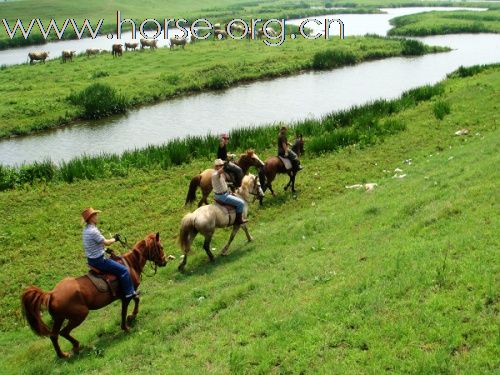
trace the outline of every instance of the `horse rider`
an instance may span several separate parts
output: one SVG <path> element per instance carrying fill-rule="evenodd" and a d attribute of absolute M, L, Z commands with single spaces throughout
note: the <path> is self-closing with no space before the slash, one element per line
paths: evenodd
<path fill-rule="evenodd" d="M 242 216 L 245 204 L 242 199 L 230 193 L 225 179 L 224 167 L 225 163 L 222 159 L 217 159 L 214 163 L 215 170 L 212 175 L 212 184 L 215 195 L 215 199 L 224 203 L 235 207 L 236 211 L 236 216 L 234 224 L 237 225 L 245 224 L 247 221 L 242 218 Z"/>
<path fill-rule="evenodd" d="M 231 160 L 234 159 L 234 155 L 230 154 L 228 155 L 227 149 L 227 145 L 229 142 L 229 137 L 227 133 L 223 133 L 221 136 L 218 148 L 217 154 L 217 158 L 222 160 L 225 162 L 224 167 L 224 171 L 228 173 L 232 178 L 234 188 L 237 188 L 241 186 L 241 182 L 243 178 L 243 172 L 241 168 Z"/>
<path fill-rule="evenodd" d="M 296 153 L 289 148 L 290 145 L 287 140 L 287 128 L 283 126 L 280 130 L 278 138 L 278 155 L 282 157 L 287 158 L 291 161 L 292 165 L 294 171 L 299 171 L 303 169 L 303 166 L 301 165 Z"/>
<path fill-rule="evenodd" d="M 86 224 L 83 230 L 83 245 L 87 259 L 89 265 L 105 273 L 110 273 L 115 275 L 119 278 L 119 283 L 125 299 L 130 300 L 134 298 L 138 298 L 138 294 L 135 290 L 127 267 L 111 259 L 105 257 L 105 246 L 109 246 L 119 240 L 120 236 L 117 234 L 112 238 L 106 240 L 97 227 L 98 215 L 101 211 L 89 207 L 84 210 L 81 215 Z"/>

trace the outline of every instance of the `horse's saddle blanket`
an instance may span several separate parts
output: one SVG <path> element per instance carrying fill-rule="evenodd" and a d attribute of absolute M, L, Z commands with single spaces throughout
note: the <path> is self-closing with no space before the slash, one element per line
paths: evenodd
<path fill-rule="evenodd" d="M 114 297 L 120 292 L 119 287 L 119 281 L 117 276 L 113 274 L 105 273 L 93 267 L 89 266 L 90 269 L 86 276 L 90 279 L 98 291 L 104 293 L 111 292 Z M 112 259 L 124 265 L 129 269 L 128 265 L 124 259 L 120 257 L 113 257 Z"/>
<path fill-rule="evenodd" d="M 286 170 L 290 170 L 292 169 L 292 165 L 291 161 L 287 158 L 279 156 L 278 156 L 283 163 L 286 169 Z"/>
<path fill-rule="evenodd" d="M 234 206 L 225 203 L 216 199 L 214 204 L 227 213 L 228 219 L 228 226 L 230 226 L 234 223 L 236 216 L 236 211 Z"/>

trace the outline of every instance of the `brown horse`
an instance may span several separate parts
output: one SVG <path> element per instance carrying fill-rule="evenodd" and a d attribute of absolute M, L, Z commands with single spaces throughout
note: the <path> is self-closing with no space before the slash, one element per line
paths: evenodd
<path fill-rule="evenodd" d="M 202 197 L 198 205 L 199 208 L 204 204 L 208 205 L 207 199 L 212 189 L 212 181 L 211 179 L 214 169 L 207 169 L 193 177 L 190 183 L 185 205 L 189 204 L 195 201 L 196 197 L 196 191 L 199 185 L 202 192 Z M 260 170 L 264 165 L 264 164 L 253 150 L 247 150 L 247 153 L 241 154 L 239 159 L 236 163 L 242 170 L 244 175 L 248 174 L 249 168 L 253 166 Z"/>
<path fill-rule="evenodd" d="M 284 188 L 285 192 L 291 185 L 292 192 L 295 192 L 295 181 L 296 175 L 298 171 L 294 169 L 287 170 L 284 164 L 280 158 L 276 156 L 267 159 L 265 163 L 264 162 L 264 167 L 259 176 L 262 186 L 264 193 L 268 188 L 273 196 L 275 195 L 272 187 L 272 183 L 275 178 L 277 174 L 288 174 L 289 178 L 289 182 L 287 184 Z"/>
<path fill-rule="evenodd" d="M 39 336 L 49 336 L 57 354 L 61 358 L 67 358 L 69 354 L 62 351 L 58 342 L 58 336 L 60 335 L 70 341 L 73 346 L 73 353 L 78 353 L 80 346 L 79 342 L 69 333 L 84 321 L 90 310 L 95 310 L 104 307 L 119 298 L 121 296 L 114 296 L 109 292 L 105 293 L 99 292 L 87 276 L 75 278 L 66 278 L 59 282 L 51 292 L 44 292 L 37 287 L 31 286 L 26 289 L 21 298 L 25 316 L 32 330 Z M 151 233 L 143 240 L 138 242 L 133 249 L 124 254 L 123 257 L 129 266 L 130 273 L 135 289 L 139 286 L 142 272 L 147 261 L 153 262 L 155 266 L 165 267 L 167 263 L 163 251 L 163 247 L 160 241 L 159 233 Z M 134 298 L 134 309 L 131 315 L 127 317 L 127 311 L 130 300 L 122 299 L 121 320 L 121 328 L 125 331 L 129 331 L 128 323 L 135 319 L 139 309 L 139 298 Z M 48 327 L 41 318 L 41 305 L 46 307 L 53 320 L 52 328 Z M 68 324 L 62 329 L 62 325 L 67 318 Z"/>

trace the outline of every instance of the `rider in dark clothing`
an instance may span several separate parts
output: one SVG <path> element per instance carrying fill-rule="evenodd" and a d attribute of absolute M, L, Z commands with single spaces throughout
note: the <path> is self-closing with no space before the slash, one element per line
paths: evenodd
<path fill-rule="evenodd" d="M 240 188 L 243 177 L 243 172 L 241 168 L 229 159 L 228 160 L 227 145 L 229 141 L 229 135 L 225 133 L 221 135 L 221 139 L 218 148 L 217 154 L 217 158 L 222 160 L 225 162 L 224 167 L 224 171 L 228 173 L 231 176 L 234 183 L 234 188 Z"/>
<path fill-rule="evenodd" d="M 293 169 L 295 171 L 299 171 L 304 168 L 300 163 L 299 159 L 297 158 L 297 154 L 289 148 L 289 144 L 287 140 L 287 127 L 282 127 L 279 134 L 278 139 L 278 155 L 282 157 L 288 158 L 292 163 Z"/>

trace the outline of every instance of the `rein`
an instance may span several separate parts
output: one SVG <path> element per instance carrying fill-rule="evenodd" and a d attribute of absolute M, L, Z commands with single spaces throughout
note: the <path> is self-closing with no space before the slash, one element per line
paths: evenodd
<path fill-rule="evenodd" d="M 154 252 L 152 252 L 151 248 L 148 248 L 148 253 L 146 257 L 146 263 L 149 261 L 154 272 L 152 275 L 148 275 L 144 273 L 147 277 L 151 277 L 157 274 L 157 267 L 158 267 L 154 259 L 154 255 L 160 255 L 160 251 L 159 251 L 157 242 L 154 239 Z M 122 245 L 122 247 L 128 250 L 133 250 L 128 243 L 126 237 L 119 237 L 121 238 L 117 241 Z M 143 273 L 141 273 L 141 279 Z"/>

